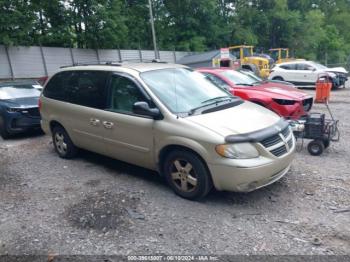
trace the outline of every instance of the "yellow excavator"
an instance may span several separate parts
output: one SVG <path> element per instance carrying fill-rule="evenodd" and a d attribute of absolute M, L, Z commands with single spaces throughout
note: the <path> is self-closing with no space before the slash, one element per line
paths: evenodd
<path fill-rule="evenodd" d="M 254 46 L 243 45 L 233 46 L 228 47 L 230 55 L 236 59 L 234 61 L 230 61 L 226 58 L 222 59 L 223 58 L 213 58 L 213 66 L 215 67 L 219 66 L 220 67 L 225 67 L 240 68 L 252 71 L 257 75 L 263 78 L 267 78 L 269 74 L 270 70 L 270 63 L 269 59 L 261 56 L 254 55 Z"/>
<path fill-rule="evenodd" d="M 271 48 L 273 49 L 269 49 L 270 55 L 274 60 L 275 62 L 275 64 L 277 64 L 285 62 L 293 61 L 297 60 L 300 61 L 302 61 L 306 59 L 302 59 L 290 58 L 289 55 L 289 48 Z"/>

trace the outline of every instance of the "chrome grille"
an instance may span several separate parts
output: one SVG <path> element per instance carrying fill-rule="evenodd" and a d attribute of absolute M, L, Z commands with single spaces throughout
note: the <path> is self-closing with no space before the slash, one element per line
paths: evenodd
<path fill-rule="evenodd" d="M 279 133 L 265 139 L 259 142 L 270 152 L 270 153 L 277 157 L 283 156 L 284 155 L 290 151 L 293 146 L 293 137 L 292 132 L 289 126 L 283 130 Z"/>
<path fill-rule="evenodd" d="M 277 135 L 272 136 L 261 141 L 261 144 L 265 147 L 267 148 L 272 146 L 282 141 L 282 140 L 278 133 Z"/>
<path fill-rule="evenodd" d="M 284 137 L 286 138 L 290 135 L 290 131 L 291 132 L 289 127 L 288 127 L 283 130 L 281 131 L 283 132 L 281 132 Z"/>
<path fill-rule="evenodd" d="M 270 151 L 273 155 L 277 156 L 281 156 L 285 154 L 286 152 L 287 154 L 287 147 L 286 149 L 285 145 L 283 145 L 279 147 Z"/>

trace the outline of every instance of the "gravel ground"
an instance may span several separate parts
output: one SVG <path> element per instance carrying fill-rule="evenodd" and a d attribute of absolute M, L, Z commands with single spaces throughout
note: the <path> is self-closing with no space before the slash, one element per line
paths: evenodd
<path fill-rule="evenodd" d="M 350 89 L 342 89 L 332 93 L 331 106 L 336 118 L 340 119 L 341 142 L 332 144 L 321 157 L 311 157 L 305 149 L 298 153 L 290 171 L 283 179 L 268 187 L 246 194 L 214 191 L 201 202 L 192 202 L 176 197 L 160 177 L 150 171 L 84 151 L 75 160 L 64 160 L 57 157 L 49 137 L 35 134 L 19 137 L 6 141 L 0 140 L 0 253 L 13 255 L 32 254 L 48 255 L 53 254 L 69 255 L 76 254 L 104 255 L 151 254 L 279 254 L 350 254 L 350 116 L 349 111 Z M 313 111 L 325 111 L 324 105 L 315 105 Z"/>

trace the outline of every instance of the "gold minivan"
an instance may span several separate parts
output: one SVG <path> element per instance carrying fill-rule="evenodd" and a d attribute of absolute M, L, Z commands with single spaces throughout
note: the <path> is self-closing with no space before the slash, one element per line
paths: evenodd
<path fill-rule="evenodd" d="M 213 186 L 218 190 L 248 192 L 273 183 L 285 175 L 288 171 L 294 156 L 295 146 L 295 139 L 287 122 L 271 111 L 260 106 L 243 100 L 212 84 L 199 73 L 181 65 L 153 62 L 148 63 L 125 63 L 98 65 L 82 65 L 63 68 L 48 80 L 40 99 L 40 110 L 42 118 L 42 127 L 45 132 L 52 135 L 54 147 L 59 156 L 63 158 L 73 158 L 80 148 L 99 153 L 123 161 L 157 171 L 164 176 L 176 194 L 189 199 L 195 199 L 205 196 Z"/>

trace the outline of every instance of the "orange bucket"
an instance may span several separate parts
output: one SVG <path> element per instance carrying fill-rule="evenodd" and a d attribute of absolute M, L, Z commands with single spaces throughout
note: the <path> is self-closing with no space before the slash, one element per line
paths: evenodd
<path fill-rule="evenodd" d="M 332 86 L 332 82 L 330 80 L 330 76 L 329 78 L 328 74 L 324 73 L 325 74 L 320 74 L 317 81 L 316 82 L 316 95 L 315 102 L 318 103 L 323 103 L 328 102 L 330 98 L 330 94 Z"/>

